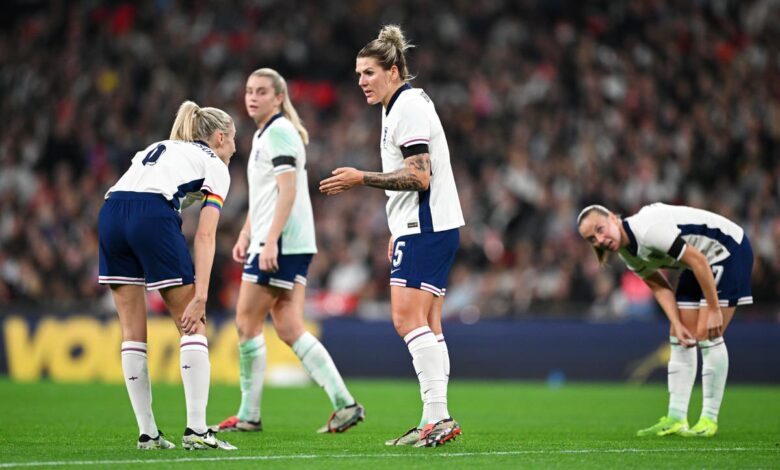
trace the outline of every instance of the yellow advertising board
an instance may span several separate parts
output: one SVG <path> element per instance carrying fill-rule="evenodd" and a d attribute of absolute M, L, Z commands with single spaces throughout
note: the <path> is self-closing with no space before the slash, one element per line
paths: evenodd
<path fill-rule="evenodd" d="M 29 320 L 23 317 L 11 316 L 4 319 L 4 337 L 9 378 L 19 381 L 35 381 L 45 377 L 58 382 L 81 382 L 98 381 L 112 383 L 123 383 L 120 349 L 122 339 L 120 325 L 116 318 L 104 321 L 95 317 L 77 316 L 63 318 L 43 317 L 33 329 Z M 179 333 L 169 318 L 151 318 L 148 322 L 148 355 L 150 378 L 155 383 L 176 383 L 181 381 L 179 369 Z M 239 383 L 238 338 L 233 322 L 225 321 L 218 325 L 208 324 L 208 333 L 212 383 L 235 384 Z M 305 371 L 290 347 L 280 340 L 272 326 L 268 323 L 264 328 L 268 356 L 267 377 L 274 383 L 299 383 L 307 380 Z M 320 330 L 315 324 L 307 323 L 307 330 L 318 336 Z"/>

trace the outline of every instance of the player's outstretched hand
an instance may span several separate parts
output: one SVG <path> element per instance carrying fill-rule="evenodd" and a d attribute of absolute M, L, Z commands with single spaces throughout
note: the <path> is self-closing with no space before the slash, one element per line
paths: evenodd
<path fill-rule="evenodd" d="M 347 190 L 355 186 L 363 183 L 364 176 L 362 171 L 349 167 L 342 167 L 334 170 L 333 169 L 332 176 L 321 181 L 319 188 L 320 192 L 327 195 L 334 195 Z"/>

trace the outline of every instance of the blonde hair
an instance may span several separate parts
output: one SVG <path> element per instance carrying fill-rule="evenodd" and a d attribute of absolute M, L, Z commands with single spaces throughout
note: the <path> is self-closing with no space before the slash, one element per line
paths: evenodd
<path fill-rule="evenodd" d="M 384 70 L 389 70 L 394 64 L 398 69 L 400 78 L 406 83 L 414 78 L 409 72 L 405 55 L 406 50 L 415 46 L 407 42 L 399 26 L 390 24 L 382 27 L 377 38 L 371 41 L 359 51 L 357 57 L 374 57 Z"/>
<path fill-rule="evenodd" d="M 594 212 L 602 215 L 608 217 L 613 213 L 602 205 L 595 204 L 586 207 L 580 212 L 577 218 L 577 229 L 581 226 L 583 220 L 589 215 Z M 601 265 L 605 264 L 607 260 L 609 252 L 602 248 L 592 246 L 598 260 Z"/>
<path fill-rule="evenodd" d="M 283 100 L 281 106 L 281 112 L 293 125 L 297 130 L 305 144 L 309 144 L 309 135 L 302 122 L 290 99 L 287 85 L 285 80 L 276 70 L 269 68 L 261 68 L 251 73 L 250 76 L 265 77 L 270 79 L 276 95 L 283 95 Z"/>
<path fill-rule="evenodd" d="M 233 120 L 227 113 L 220 109 L 211 107 L 200 108 L 194 101 L 185 101 L 180 106 L 177 112 L 175 120 L 170 133 L 170 139 L 191 142 L 197 140 L 207 141 L 215 131 L 228 132 L 233 124 Z"/>

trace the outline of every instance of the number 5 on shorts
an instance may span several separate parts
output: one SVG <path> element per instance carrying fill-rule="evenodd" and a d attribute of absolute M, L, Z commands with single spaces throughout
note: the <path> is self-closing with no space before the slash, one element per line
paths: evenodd
<path fill-rule="evenodd" d="M 392 262 L 393 267 L 399 267 L 402 261 L 403 255 L 402 249 L 405 245 L 405 241 L 398 241 L 396 244 Z"/>

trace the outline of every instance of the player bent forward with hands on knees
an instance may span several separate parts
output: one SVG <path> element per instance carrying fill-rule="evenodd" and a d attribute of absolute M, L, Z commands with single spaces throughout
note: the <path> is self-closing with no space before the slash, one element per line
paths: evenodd
<path fill-rule="evenodd" d="M 751 281 L 753 254 L 749 239 L 741 227 L 723 216 L 700 209 L 656 203 L 645 206 L 633 216 L 622 219 L 603 206 L 591 205 L 581 211 L 577 220 L 579 234 L 591 244 L 601 264 L 605 263 L 610 252 L 617 252 L 622 261 L 650 287 L 656 300 L 670 321 L 671 353 L 668 368 L 669 405 L 667 414 L 657 424 L 637 432 L 638 436 L 664 436 L 677 434 L 688 437 L 711 437 L 717 433 L 719 412 L 728 374 L 729 360 L 723 334 L 735 312 L 736 306 L 752 304 Z M 703 407 L 699 421 L 689 430 L 687 419 L 688 407 L 698 368 L 697 344 L 702 354 Z M 675 292 L 659 269 L 682 269 Z"/>
<path fill-rule="evenodd" d="M 232 118 L 224 111 L 214 108 L 202 108 L 188 100 L 180 106 L 169 139 L 152 144 L 134 156 L 130 167 L 107 193 L 99 215 L 99 283 L 109 285 L 118 314 L 122 331 L 121 360 L 126 386 L 139 428 L 138 449 L 167 449 L 176 447 L 157 428 L 151 405 L 152 399 L 147 356 L 147 326 L 146 291 L 158 289 L 181 335 L 180 346 L 181 373 L 186 403 L 187 424 L 182 440 L 184 449 L 213 449 L 236 450 L 234 446 L 217 438 L 206 426 L 206 412 L 210 381 L 210 366 L 205 323 L 208 288 L 215 251 L 215 238 L 220 212 L 230 184 L 228 164 L 235 151 L 235 128 Z M 194 242 L 194 264 L 181 229 L 180 208 L 196 201 L 203 201 Z"/>
<path fill-rule="evenodd" d="M 424 91 L 411 86 L 404 51 L 410 47 L 398 26 L 389 25 L 382 28 L 377 38 L 366 45 L 358 54 L 356 61 L 357 79 L 369 105 L 383 104 L 381 154 L 383 173 L 364 172 L 353 168 L 337 168 L 332 172 L 333 176 L 320 182 L 320 192 L 329 195 L 337 194 L 358 185 L 384 189 L 389 199 L 386 208 L 391 233 L 392 257 L 390 274 L 391 314 L 396 331 L 406 342 L 419 381 L 423 410 L 420 423 L 399 437 L 388 441 L 386 445 L 413 445 L 419 447 L 433 447 L 446 443 L 461 434 L 461 426 L 450 416 L 447 405 L 447 392 L 450 364 L 441 324 L 441 316 L 448 275 L 459 245 L 459 229 L 464 223 L 452 170 L 446 137 L 433 103 Z"/>

